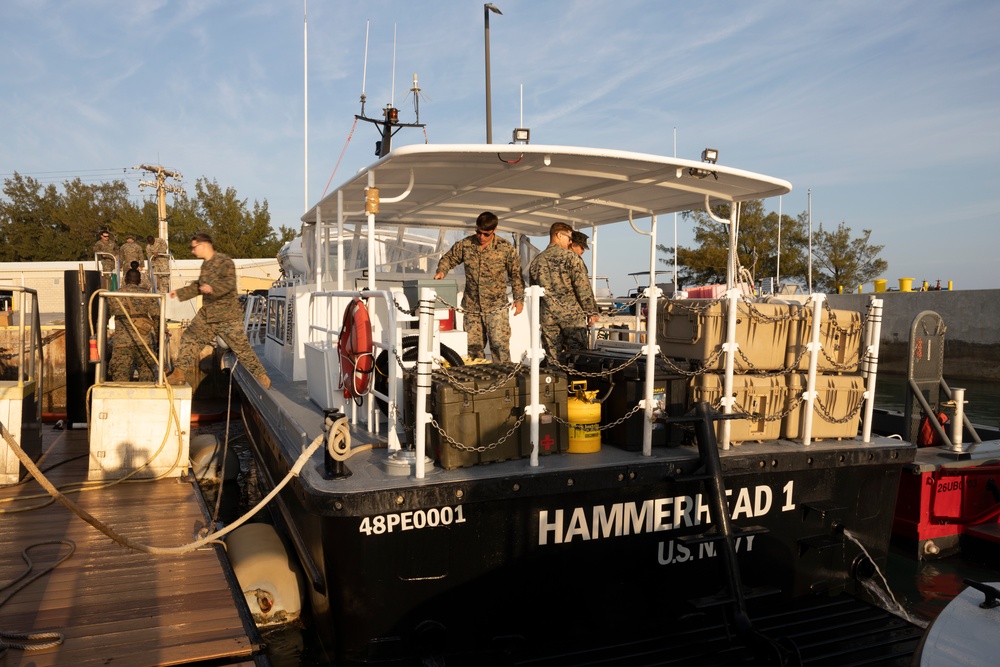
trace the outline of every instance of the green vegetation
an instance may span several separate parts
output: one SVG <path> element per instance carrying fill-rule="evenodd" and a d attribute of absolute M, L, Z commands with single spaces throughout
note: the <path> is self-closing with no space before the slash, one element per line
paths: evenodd
<path fill-rule="evenodd" d="M 885 273 L 889 264 L 878 257 L 884 246 L 870 244 L 871 230 L 864 230 L 859 238 L 852 238 L 851 229 L 842 222 L 834 232 L 825 231 L 821 223 L 812 240 L 813 288 L 818 291 L 835 292 L 841 285 L 847 292 Z M 688 212 L 683 217 L 694 222 L 695 248 L 678 247 L 678 281 L 683 286 L 725 283 L 730 226 L 713 220 L 706 212 Z M 777 275 L 778 267 L 777 255 L 779 222 L 777 212 L 765 212 L 762 201 L 744 202 L 741 207 L 736 251 L 739 265 L 758 285 L 762 279 Z M 807 287 L 809 272 L 809 234 L 807 213 L 803 212 L 795 217 L 782 214 L 780 222 L 780 275 L 782 283 L 796 283 Z M 716 217 L 728 219 L 730 214 L 729 205 L 722 205 L 713 210 Z M 658 250 L 672 256 L 673 249 L 659 244 Z M 659 260 L 673 267 L 672 258 Z"/>
<path fill-rule="evenodd" d="M 13 177 L 4 180 L 3 196 L 0 200 L 0 261 L 71 261 L 92 259 L 94 243 L 100 230 L 108 229 L 121 245 L 127 233 L 135 234 L 145 246 L 145 237 L 158 234 L 156 201 L 149 199 L 134 203 L 124 180 L 86 185 L 79 178 L 65 181 L 61 190 L 52 184 L 44 186 L 34 179 L 15 173 Z M 198 230 L 212 234 L 216 249 L 232 257 L 241 258 L 274 257 L 283 244 L 297 235 L 297 231 L 283 226 L 277 233 L 271 228 L 267 201 L 254 201 L 251 208 L 245 198 L 240 200 L 234 188 L 223 188 L 214 180 L 200 178 L 196 180 L 194 197 L 173 194 L 168 205 L 169 245 L 179 259 L 189 258 L 186 249 L 191 235 Z"/>

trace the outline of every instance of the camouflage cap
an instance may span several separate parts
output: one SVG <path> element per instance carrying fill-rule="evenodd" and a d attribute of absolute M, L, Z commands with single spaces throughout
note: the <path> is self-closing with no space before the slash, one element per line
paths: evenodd
<path fill-rule="evenodd" d="M 589 237 L 585 234 L 581 232 L 573 231 L 571 237 L 571 243 L 576 244 L 585 250 L 589 249 L 588 242 Z"/>

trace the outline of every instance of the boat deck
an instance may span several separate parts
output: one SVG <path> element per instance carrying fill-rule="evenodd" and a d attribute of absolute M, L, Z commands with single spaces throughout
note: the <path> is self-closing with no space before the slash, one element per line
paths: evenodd
<path fill-rule="evenodd" d="M 30 576 L 43 570 L 71 549 L 68 545 L 51 543 L 64 539 L 75 543 L 75 552 L 64 562 L 18 591 L 11 588 L 0 590 L 0 632 L 59 632 L 66 640 L 56 648 L 28 651 L 7 649 L 4 666 L 91 665 L 128 666 L 226 664 L 252 661 L 261 648 L 261 639 L 240 598 L 233 596 L 238 587 L 219 546 L 175 556 L 155 556 L 128 549 L 109 539 L 56 501 L 38 509 L 5 514 L 0 535 L 0 583 L 13 582 L 27 570 L 22 550 L 38 544 L 27 553 L 33 564 Z M 173 478 L 151 482 L 118 484 L 98 491 L 70 494 L 71 498 L 88 512 L 136 542 L 165 547 L 189 544 L 208 519 L 200 493 L 195 485 Z M 43 455 L 38 465 L 56 487 L 87 480 L 89 434 L 83 430 L 59 431 L 48 425 L 43 427 Z M 45 499 L 10 502 L 12 498 L 46 493 L 32 480 L 0 489 L 0 510 L 8 512 L 15 508 L 42 505 Z"/>

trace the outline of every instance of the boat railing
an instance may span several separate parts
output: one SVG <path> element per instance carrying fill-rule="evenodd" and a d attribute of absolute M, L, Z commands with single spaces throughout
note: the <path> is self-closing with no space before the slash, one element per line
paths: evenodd
<path fill-rule="evenodd" d="M 117 299 L 153 299 L 157 301 L 158 312 L 158 326 L 156 330 L 156 341 L 155 350 L 148 348 L 143 352 L 155 355 L 156 361 L 156 378 L 154 383 L 158 386 L 164 385 L 166 380 L 166 357 L 167 353 L 166 338 L 166 294 L 158 292 L 153 293 L 143 292 L 123 292 L 102 290 L 96 293 L 98 300 L 98 314 L 96 323 L 92 323 L 97 345 L 98 354 L 95 376 L 95 384 L 100 385 L 108 382 L 106 376 L 107 368 L 105 363 L 108 339 L 106 325 L 110 319 L 107 300 L 112 298 Z M 139 336 L 147 341 L 149 336 Z M 128 326 L 135 326 L 132 322 Z"/>
<path fill-rule="evenodd" d="M 121 270 L 120 261 L 118 255 L 114 253 L 102 252 L 95 252 L 94 258 L 96 270 L 98 271 L 103 279 L 103 284 L 110 286 L 110 279 L 113 274 L 120 282 Z M 104 261 L 111 260 L 114 265 L 114 269 L 110 271 L 104 270 Z"/>
<path fill-rule="evenodd" d="M 737 325 L 741 318 L 766 323 L 770 317 L 758 311 L 755 300 L 737 288 L 714 299 L 706 299 L 697 306 L 686 306 L 695 318 L 717 304 L 722 304 L 725 314 L 725 334 L 703 363 L 685 366 L 663 354 L 658 344 L 648 345 L 646 341 L 656 341 L 657 332 L 650 334 L 638 319 L 635 325 L 627 328 L 602 327 L 592 332 L 591 347 L 627 358 L 638 352 L 657 354 L 664 365 L 673 372 L 691 377 L 709 372 L 723 372 L 723 386 L 715 405 L 724 415 L 739 414 L 741 409 L 735 397 L 734 380 L 738 372 L 747 373 L 748 368 L 755 377 L 772 377 L 806 370 L 806 378 L 801 393 L 789 401 L 786 409 L 766 416 L 766 420 L 781 420 L 801 404 L 802 426 L 799 441 L 804 445 L 809 445 L 815 434 L 813 415 L 817 413 L 825 420 L 834 420 L 827 407 L 818 402 L 817 379 L 820 375 L 820 362 L 841 372 L 848 366 L 857 368 L 865 382 L 865 390 L 853 418 L 861 409 L 861 435 L 864 442 L 870 442 L 873 403 L 877 374 L 882 302 L 876 299 L 871 300 L 860 331 L 839 331 L 837 337 L 841 346 L 855 334 L 860 343 L 857 355 L 845 364 L 838 364 L 831 355 L 837 351 L 824 349 L 822 337 L 823 309 L 830 309 L 823 294 L 812 294 L 802 310 L 790 310 L 784 317 L 811 324 L 807 336 L 796 358 L 785 367 L 774 371 L 756 370 L 748 357 L 749 351 L 741 348 Z M 721 421 L 718 441 L 723 450 L 731 447 L 731 422 Z M 800 362 L 807 358 L 807 368 L 802 368 Z M 648 301 L 643 293 L 638 302 Z M 834 321 L 828 327 L 838 327 Z M 804 313 L 810 316 L 803 320 Z"/>
<path fill-rule="evenodd" d="M 266 327 L 267 298 L 265 296 L 256 294 L 251 294 L 247 296 L 244 306 L 244 329 L 251 345 L 264 343 L 265 339 Z"/>
<path fill-rule="evenodd" d="M 5 336 L 4 345 L 14 347 L 8 353 L 11 359 L 16 359 L 16 371 L 14 380 L 19 387 L 31 382 L 36 382 L 40 397 L 42 389 L 41 384 L 44 373 L 41 371 L 43 344 L 41 330 L 37 291 L 23 286 L 7 285 L 3 290 L 11 293 L 12 311 L 6 311 L 17 316 L 15 340 L 10 340 L 10 336 Z M 15 325 L 10 322 L 8 331 Z M 41 410 L 41 400 L 37 407 Z"/>
<path fill-rule="evenodd" d="M 399 406 L 402 401 L 402 373 L 396 351 L 401 347 L 401 334 L 398 329 L 395 302 L 392 293 L 386 290 L 334 290 L 309 293 L 308 320 L 306 343 L 316 345 L 331 353 L 337 349 L 343 325 L 343 312 L 352 299 L 358 298 L 370 301 L 374 299 L 384 304 L 384 308 L 373 309 L 372 324 L 374 350 L 387 350 L 387 389 L 384 393 L 374 387 L 374 381 L 370 382 L 366 394 L 357 401 L 344 399 L 339 394 L 335 398 L 353 425 L 363 421 L 371 435 L 387 437 L 390 453 L 401 448 L 397 427 L 401 417 Z M 377 413 L 377 401 L 385 402 L 387 419 L 384 434 Z"/>

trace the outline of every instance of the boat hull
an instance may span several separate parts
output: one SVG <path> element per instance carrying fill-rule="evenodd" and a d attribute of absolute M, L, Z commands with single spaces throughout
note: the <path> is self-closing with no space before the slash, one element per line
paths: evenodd
<path fill-rule="evenodd" d="M 492 476 L 444 474 L 419 482 L 404 477 L 402 483 L 359 489 L 357 477 L 370 477 L 388 454 L 380 449 L 350 459 L 354 482 L 331 480 L 316 484 L 308 474 L 295 479 L 282 493 L 285 518 L 305 559 L 314 565 L 312 605 L 321 636 L 342 664 L 378 664 L 438 653 L 483 658 L 497 650 L 539 650 L 547 644 L 661 629 L 697 613 L 725 617 L 733 605 L 699 606 L 730 587 L 723 568 L 722 542 L 692 540 L 713 525 L 705 483 L 691 476 L 700 465 L 694 447 L 678 447 L 650 457 L 635 455 L 611 465 L 581 466 L 587 455 L 558 454 L 532 470 L 525 461 L 494 464 Z M 853 440 L 805 447 L 789 443 L 748 443 L 724 453 L 721 459 L 731 521 L 736 528 L 760 527 L 760 531 L 735 537 L 735 549 L 744 587 L 771 594 L 767 603 L 779 609 L 793 598 L 846 592 L 865 597 L 859 580 L 874 573 L 862 549 L 843 535 L 844 527 L 861 542 L 877 565 L 884 566 L 900 469 L 913 455 L 913 448 L 891 441 L 869 446 Z M 245 421 L 261 464 L 274 480 L 285 474 L 301 444 L 290 440 L 251 402 L 245 404 Z"/>

